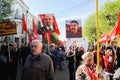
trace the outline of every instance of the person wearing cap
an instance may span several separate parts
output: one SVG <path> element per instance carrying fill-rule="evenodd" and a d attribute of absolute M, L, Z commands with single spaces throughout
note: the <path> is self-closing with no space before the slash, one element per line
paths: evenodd
<path fill-rule="evenodd" d="M 23 71 L 22 76 L 22 80 L 55 80 L 54 75 L 53 63 L 50 57 L 46 54 L 42 52 L 43 44 L 38 40 L 33 40 L 30 45 L 31 50 L 32 54 L 28 56 L 28 58 L 26 60 Z"/>
<path fill-rule="evenodd" d="M 54 70 L 55 72 L 58 64 L 58 53 L 59 53 L 57 49 L 56 50 L 56 46 L 53 42 L 50 46 L 50 57 L 52 58 L 54 67 Z"/>
<path fill-rule="evenodd" d="M 83 61 L 83 65 L 82 63 L 77 69 L 75 76 L 76 80 L 97 80 L 97 74 L 95 70 L 96 67 L 94 63 L 94 57 L 93 59 L 94 56 L 92 52 L 87 52 L 83 54 L 82 57 Z"/>

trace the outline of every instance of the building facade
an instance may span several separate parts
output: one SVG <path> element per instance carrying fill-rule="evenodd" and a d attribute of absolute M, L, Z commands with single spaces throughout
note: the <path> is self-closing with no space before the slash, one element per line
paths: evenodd
<path fill-rule="evenodd" d="M 11 43 L 16 42 L 18 45 L 19 48 L 21 43 L 25 44 L 26 43 L 26 39 L 27 35 L 22 29 L 22 14 L 26 15 L 25 16 L 25 19 L 28 30 L 32 32 L 32 19 L 34 19 L 35 23 L 37 23 L 37 19 L 33 14 L 29 12 L 29 7 L 22 1 L 24 0 L 14 0 L 12 5 L 10 6 L 10 10 L 11 8 L 13 12 L 12 13 L 10 16 L 10 20 L 13 21 L 15 21 L 16 22 L 17 34 L 13 35 L 8 35 L 9 39 L 9 43 Z M 6 36 L 2 37 L 1 36 L 1 41 L 3 41 Z"/>

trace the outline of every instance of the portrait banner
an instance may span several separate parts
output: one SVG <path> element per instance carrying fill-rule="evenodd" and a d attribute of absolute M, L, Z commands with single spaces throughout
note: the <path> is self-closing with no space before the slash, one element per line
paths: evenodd
<path fill-rule="evenodd" d="M 82 38 L 82 33 L 81 20 L 66 20 L 66 38 Z"/>
<path fill-rule="evenodd" d="M 42 25 L 41 30 L 41 31 L 44 35 L 44 37 L 48 42 L 48 44 L 54 43 L 58 43 L 56 42 L 60 39 L 55 39 L 59 37 L 57 36 L 61 34 L 60 33 L 57 23 L 55 16 L 52 14 L 41 14 L 39 15 L 40 19 L 40 20 L 42 24 L 40 25 Z M 53 34 L 54 34 L 54 35 L 53 36 Z"/>

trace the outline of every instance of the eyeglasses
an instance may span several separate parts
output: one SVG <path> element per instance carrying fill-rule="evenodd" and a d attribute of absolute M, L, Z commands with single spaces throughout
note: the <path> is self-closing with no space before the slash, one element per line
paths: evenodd
<path fill-rule="evenodd" d="M 35 47 L 36 49 L 37 47 L 37 45 L 31 45 L 31 48 Z"/>

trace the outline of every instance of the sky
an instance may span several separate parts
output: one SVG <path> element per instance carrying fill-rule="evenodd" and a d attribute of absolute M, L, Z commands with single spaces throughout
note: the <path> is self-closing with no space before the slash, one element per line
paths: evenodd
<path fill-rule="evenodd" d="M 29 11 L 34 15 L 38 17 L 36 18 L 40 18 L 37 16 L 40 14 L 54 14 L 55 17 L 57 21 L 58 26 L 60 31 L 60 35 L 59 37 L 62 41 L 65 40 L 66 40 L 66 33 L 65 24 L 66 20 L 79 20 L 77 19 L 81 20 L 81 25 L 83 25 L 85 21 L 86 19 L 87 21 L 88 16 L 96 11 L 96 0 L 23 0 L 28 6 L 29 7 Z M 99 0 L 99 8 L 106 2 L 111 0 Z"/>

